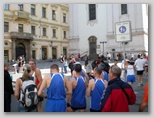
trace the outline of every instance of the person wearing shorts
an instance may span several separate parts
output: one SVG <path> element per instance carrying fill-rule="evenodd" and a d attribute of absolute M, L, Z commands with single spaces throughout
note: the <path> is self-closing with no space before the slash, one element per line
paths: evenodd
<path fill-rule="evenodd" d="M 75 64 L 74 70 L 75 72 L 73 76 L 72 77 L 69 82 L 70 82 L 69 85 L 67 95 L 67 111 L 70 112 L 76 112 L 74 111 L 79 110 L 79 112 L 85 112 L 86 106 L 86 96 L 85 98 L 86 92 L 86 87 L 87 87 L 86 83 L 87 79 L 81 75 L 82 68 L 81 64 Z"/>
<path fill-rule="evenodd" d="M 142 81 L 142 77 L 144 69 L 144 63 L 140 57 L 140 55 L 138 55 L 138 58 L 135 62 L 134 67 L 136 68 L 137 74 L 138 84 L 136 85 L 140 86 L 143 86 Z"/>
<path fill-rule="evenodd" d="M 134 67 L 135 66 L 131 65 L 130 60 L 126 59 L 126 67 L 127 73 L 126 80 L 132 87 L 132 85 L 135 81 L 135 76 Z"/>

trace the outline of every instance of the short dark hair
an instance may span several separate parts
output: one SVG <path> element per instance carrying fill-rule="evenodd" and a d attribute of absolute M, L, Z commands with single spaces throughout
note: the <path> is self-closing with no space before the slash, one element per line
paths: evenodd
<path fill-rule="evenodd" d="M 140 55 L 140 54 L 138 54 L 138 58 L 142 57 Z"/>
<path fill-rule="evenodd" d="M 59 70 L 59 68 L 57 64 L 52 64 L 50 67 L 50 69 L 55 69 Z"/>
<path fill-rule="evenodd" d="M 102 70 L 98 67 L 95 67 L 94 70 L 95 71 L 100 75 L 102 74 Z"/>
<path fill-rule="evenodd" d="M 29 60 L 29 63 L 31 61 L 35 63 L 33 64 L 36 64 L 36 60 L 32 58 L 32 59 Z"/>
<path fill-rule="evenodd" d="M 74 70 L 77 72 L 81 72 L 82 71 L 82 67 L 81 64 L 75 64 Z"/>

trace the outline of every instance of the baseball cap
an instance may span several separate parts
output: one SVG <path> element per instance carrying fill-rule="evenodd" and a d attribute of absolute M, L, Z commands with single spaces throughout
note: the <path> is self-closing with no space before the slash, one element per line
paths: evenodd
<path fill-rule="evenodd" d="M 74 65 L 78 64 L 82 65 L 81 64 L 80 62 L 75 62 Z"/>

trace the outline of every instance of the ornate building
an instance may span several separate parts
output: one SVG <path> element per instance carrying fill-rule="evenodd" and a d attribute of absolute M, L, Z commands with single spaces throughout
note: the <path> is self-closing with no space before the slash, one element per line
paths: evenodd
<path fill-rule="evenodd" d="M 62 53 L 63 54 L 67 56 L 68 56 L 68 49 L 69 39 L 68 41 L 69 33 L 69 9 L 67 4 L 5 4 L 4 7 L 4 60 L 16 60 L 19 56 L 24 55 L 26 58 L 26 60 L 33 58 L 37 60 L 39 60 L 58 59 Z"/>
<path fill-rule="evenodd" d="M 124 48 L 122 43 L 118 43 L 116 42 L 115 31 L 115 24 L 118 22 L 129 21 L 131 26 L 131 40 L 133 41 L 125 43 L 125 50 L 127 55 L 131 54 L 144 53 L 148 52 L 148 4 L 69 4 L 70 24 L 70 34 L 69 49 L 69 53 L 73 53 L 77 55 L 79 52 L 81 55 L 81 57 L 87 54 L 91 57 L 93 58 L 97 58 L 98 54 L 102 54 L 106 56 L 106 53 L 109 52 L 111 53 L 113 57 L 120 53 L 123 53 Z"/>

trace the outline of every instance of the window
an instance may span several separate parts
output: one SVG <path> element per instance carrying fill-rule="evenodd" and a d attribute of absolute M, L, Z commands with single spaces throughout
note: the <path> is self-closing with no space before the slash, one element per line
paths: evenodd
<path fill-rule="evenodd" d="M 32 58 L 35 59 L 36 59 L 36 51 L 34 50 L 32 50 Z"/>
<path fill-rule="evenodd" d="M 31 15 L 35 15 L 35 5 L 31 4 Z"/>
<path fill-rule="evenodd" d="M 46 36 L 46 28 L 43 28 L 43 36 Z"/>
<path fill-rule="evenodd" d="M 56 29 L 53 29 L 53 37 L 56 37 Z"/>
<path fill-rule="evenodd" d="M 121 4 L 121 14 L 127 14 L 127 4 Z"/>
<path fill-rule="evenodd" d="M 34 36 L 35 34 L 35 26 L 31 26 L 31 32 Z"/>
<path fill-rule="evenodd" d="M 96 5 L 94 4 L 89 4 L 89 20 L 95 20 L 96 18 Z"/>
<path fill-rule="evenodd" d="M 23 24 L 19 24 L 18 27 L 18 32 L 23 32 Z"/>
<path fill-rule="evenodd" d="M 4 32 L 8 32 L 9 30 L 9 23 L 8 22 L 4 22 Z"/>
<path fill-rule="evenodd" d="M 46 18 L 46 8 L 43 7 L 42 10 L 42 17 L 45 18 Z"/>
<path fill-rule="evenodd" d="M 52 20 L 56 20 L 56 15 L 55 10 L 52 10 Z"/>
<path fill-rule="evenodd" d="M 9 10 L 9 4 L 4 4 L 4 10 Z"/>
<path fill-rule="evenodd" d="M 65 40 L 66 38 L 66 31 L 64 31 L 63 33 Z"/>
<path fill-rule="evenodd" d="M 63 22 L 66 23 L 66 15 L 67 14 L 63 13 Z"/>
<path fill-rule="evenodd" d="M 23 11 L 23 4 L 18 4 L 18 9 L 19 11 Z"/>

